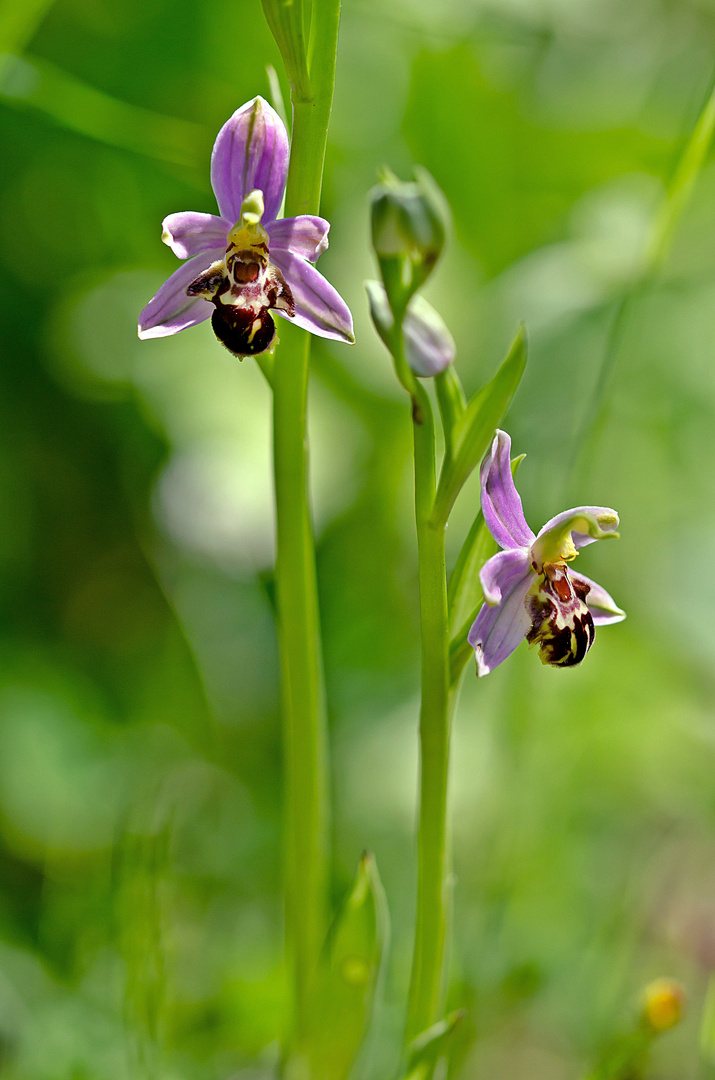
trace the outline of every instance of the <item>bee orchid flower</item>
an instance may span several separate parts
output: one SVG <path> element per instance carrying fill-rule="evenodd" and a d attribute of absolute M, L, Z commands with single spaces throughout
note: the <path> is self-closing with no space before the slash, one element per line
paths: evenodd
<path fill-rule="evenodd" d="M 618 513 L 607 507 L 581 506 L 555 515 L 536 536 L 525 521 L 521 500 L 513 480 L 510 457 L 511 439 L 506 432 L 498 430 L 481 468 L 481 506 L 488 529 L 502 550 L 486 561 L 479 575 L 485 599 L 467 638 L 475 650 L 478 675 L 486 675 L 507 658 L 524 638 L 532 645 L 538 645 L 542 663 L 563 667 L 581 663 L 594 641 L 595 626 L 620 622 L 626 616 L 603 587 L 572 569 L 570 564 L 581 548 L 598 540 L 617 536 Z"/>
<path fill-rule="evenodd" d="M 321 337 L 353 342 L 352 314 L 338 293 L 312 265 L 328 246 L 329 223 L 319 216 L 279 217 L 287 177 L 289 157 L 288 135 L 281 118 L 263 98 L 257 97 L 237 110 L 221 128 L 214 145 L 211 161 L 211 182 L 220 216 L 189 211 L 172 214 L 163 220 L 162 239 L 184 262 L 161 287 L 139 316 L 139 338 L 168 336 L 211 318 L 216 337 L 238 357 L 262 353 L 275 343 L 274 313 Z"/>

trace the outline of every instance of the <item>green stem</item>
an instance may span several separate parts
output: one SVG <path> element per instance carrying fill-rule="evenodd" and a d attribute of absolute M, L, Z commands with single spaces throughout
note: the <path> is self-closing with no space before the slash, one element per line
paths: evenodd
<path fill-rule="evenodd" d="M 325 932 L 326 914 L 328 804 L 326 724 L 322 680 L 314 541 L 308 507 L 306 427 L 308 342 L 297 341 L 292 338 L 283 345 L 274 373 L 274 459 L 277 532 L 276 579 L 281 655 L 285 788 L 285 881 L 286 957 L 293 1003 L 293 1040 L 298 1045 L 306 1028 L 308 987 Z"/>
<path fill-rule="evenodd" d="M 437 1020 L 441 1013 L 447 914 L 446 880 L 447 874 L 447 792 L 451 715 L 449 686 L 448 619 L 444 529 L 430 524 L 436 491 L 435 443 L 434 419 L 428 396 L 416 380 L 413 395 L 413 422 L 415 477 L 415 505 L 418 546 L 421 636 L 420 789 L 420 811 L 418 837 L 418 878 L 416 926 L 406 1034 L 408 1043 Z M 401 334 L 397 334 L 395 353 L 401 352 Z"/>
<path fill-rule="evenodd" d="M 292 1003 L 292 1029 L 287 1052 L 299 1051 L 307 1031 L 310 984 L 327 926 L 328 826 L 327 736 L 323 687 L 314 539 L 309 510 L 307 437 L 306 422 L 310 336 L 281 323 L 282 339 L 272 370 L 274 433 L 274 464 L 277 532 L 276 582 L 281 663 L 285 786 L 285 878 L 286 958 Z M 300 93 L 293 92 L 293 128 L 285 214 L 318 213 L 328 126 L 332 103 L 340 5 L 339 0 L 313 0 L 310 54 L 316 61 L 310 69 L 311 100 L 303 100 Z"/>

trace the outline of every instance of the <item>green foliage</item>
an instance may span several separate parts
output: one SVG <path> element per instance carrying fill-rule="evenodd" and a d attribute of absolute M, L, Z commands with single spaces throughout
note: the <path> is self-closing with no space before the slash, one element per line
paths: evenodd
<path fill-rule="evenodd" d="M 454 447 L 451 460 L 446 460 L 440 476 L 432 519 L 436 527 L 446 524 L 453 505 L 460 491 L 473 471 L 480 463 L 489 445 L 495 429 L 501 422 L 520 383 L 526 363 L 526 343 L 524 331 L 520 330 L 513 342 L 506 358 L 492 380 L 472 398 L 455 424 L 452 435 Z"/>
<path fill-rule="evenodd" d="M 322 960 L 317 973 L 305 1051 L 308 1069 L 307 1075 L 313 1080 L 347 1080 L 359 1049 L 371 1016 L 381 964 L 388 937 L 388 917 L 386 901 L 373 854 L 365 853 L 361 859 L 353 887 L 337 916 Z"/>
<path fill-rule="evenodd" d="M 564 506 L 601 502 L 621 512 L 621 543 L 588 547 L 575 566 L 605 585 L 629 614 L 622 626 L 600 629 L 586 665 L 575 673 L 544 670 L 524 648 L 480 685 L 467 666 L 452 763 L 455 877 L 454 1001 L 469 1008 L 458 1038 L 474 1036 L 453 1079 L 549 1080 L 586 1075 L 641 984 L 667 970 L 687 984 L 693 1004 L 682 1025 L 653 1044 L 650 1079 L 688 1080 L 713 1068 L 697 1044 L 702 1000 L 712 960 L 713 709 L 715 472 L 702 464 L 714 458 L 715 176 L 709 151 L 673 237 L 668 264 L 628 306 L 602 427 L 586 459 L 575 465 L 575 435 L 590 403 L 615 309 L 647 249 L 662 197 L 709 91 L 715 11 L 699 0 L 425 5 L 345 4 L 322 212 L 332 223 L 329 248 L 318 264 L 354 309 L 357 345 L 316 347 L 310 399 L 311 459 L 336 789 L 334 860 L 337 891 L 348 890 L 357 850 L 374 849 L 390 900 L 394 942 L 374 1029 L 354 1080 L 396 1077 L 414 893 L 415 697 L 418 680 L 416 586 L 409 505 L 409 425 L 388 357 L 371 327 L 362 279 L 372 272 L 365 195 L 385 160 L 403 177 L 422 161 L 449 197 L 455 231 L 425 292 L 456 336 L 459 373 L 470 399 L 498 367 L 518 319 L 529 327 L 529 362 L 507 417 L 515 448 L 530 455 L 520 493 L 535 528 Z M 138 343 L 135 315 L 178 262 L 159 241 L 162 217 L 189 208 L 215 213 L 207 161 L 213 135 L 236 107 L 267 88 L 265 64 L 283 69 L 259 4 L 58 0 L 52 5 L 7 2 L 1 8 L 17 37 L 2 42 L 25 81 L 0 99 L 0 350 L 0 1070 L 5 1080 L 145 1080 L 135 1067 L 137 1039 L 154 1074 L 196 1080 L 271 1076 L 284 1013 L 280 894 L 281 808 L 267 389 L 254 367 L 234 364 L 204 325 L 170 339 Z M 475 472 L 453 506 L 446 535 L 451 568 L 479 508 Z M 512 993 L 513 972 L 535 971 L 529 995 Z M 146 994 L 127 1009 L 128 986 Z M 166 967 L 154 965 L 158 934 Z"/>
<path fill-rule="evenodd" d="M 456 1011 L 430 1028 L 413 1041 L 409 1049 L 409 1056 L 406 1075 L 406 1080 L 421 1080 L 425 1077 L 431 1076 L 438 1061 L 447 1055 L 455 1030 L 463 1019 L 464 1015 L 463 1011 Z"/>
<path fill-rule="evenodd" d="M 284 64 L 289 83 L 298 100 L 310 100 L 310 84 L 307 60 L 307 44 L 304 30 L 305 16 L 303 3 L 299 0 L 262 0 L 262 5 L 266 20 L 279 47 Z"/>
<path fill-rule="evenodd" d="M 435 377 L 435 386 L 439 407 L 445 443 L 445 456 L 447 461 L 453 461 L 457 429 L 467 405 L 463 389 L 453 364 L 450 364 L 446 369 Z"/>

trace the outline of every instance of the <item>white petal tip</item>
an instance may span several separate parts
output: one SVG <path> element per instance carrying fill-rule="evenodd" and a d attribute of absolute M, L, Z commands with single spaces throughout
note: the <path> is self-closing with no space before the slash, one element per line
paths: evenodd
<path fill-rule="evenodd" d="M 144 328 L 139 324 L 137 331 L 138 339 L 143 340 L 172 336 L 178 330 L 161 325 Z"/>
<path fill-rule="evenodd" d="M 481 645 L 476 644 L 475 649 L 477 672 L 477 677 L 483 677 L 491 672 L 491 668 L 486 663 L 483 656 Z"/>

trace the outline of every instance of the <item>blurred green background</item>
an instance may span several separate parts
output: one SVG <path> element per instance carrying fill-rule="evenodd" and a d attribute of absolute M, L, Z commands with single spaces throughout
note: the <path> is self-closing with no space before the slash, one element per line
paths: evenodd
<path fill-rule="evenodd" d="M 416 162 L 430 169 L 453 206 L 454 236 L 427 293 L 457 338 L 459 374 L 470 392 L 492 374 L 521 318 L 530 332 L 530 365 L 507 421 L 516 452 L 529 454 L 519 476 L 527 517 L 535 528 L 566 505 L 603 502 L 621 511 L 622 541 L 587 550 L 578 568 L 606 584 L 630 618 L 601 632 L 583 669 L 546 670 L 525 647 L 485 681 L 468 672 L 454 734 L 453 801 L 455 883 L 452 1003 L 467 1005 L 454 1074 L 484 1080 L 580 1080 L 601 1046 L 630 1021 L 644 983 L 663 973 L 682 979 L 690 996 L 687 1021 L 658 1044 L 652 1076 L 681 1080 L 715 1075 L 714 1037 L 699 1050 L 700 1011 L 715 956 L 715 565 L 715 164 L 706 164 L 659 280 L 636 290 L 657 206 L 709 89 L 715 54 L 715 7 L 707 0 L 345 0 L 324 198 L 332 245 L 319 264 L 354 310 L 357 345 L 315 342 L 311 398 L 312 466 L 335 783 L 334 897 L 346 890 L 363 847 L 374 849 L 390 902 L 393 945 L 374 1032 L 356 1072 L 361 1080 L 385 1080 L 393 1066 L 409 969 L 414 883 L 418 629 L 408 409 L 368 318 L 362 280 L 371 275 L 365 195 L 384 162 L 406 178 Z M 178 209 L 214 210 L 207 160 L 216 131 L 237 106 L 268 89 L 265 64 L 281 65 L 257 0 L 122 0 L 3 0 L 0 9 L 0 431 L 0 1076 L 9 1080 L 259 1080 L 272 1074 L 281 1024 L 280 751 L 271 571 L 273 543 L 269 396 L 254 363 L 240 364 L 215 342 L 208 323 L 166 340 L 137 341 L 136 315 L 177 262 L 159 240 L 161 218 Z M 474 483 L 462 494 L 449 529 L 452 560 L 479 501 Z M 613 360 L 605 408 L 593 435 L 582 441 L 605 356 Z M 617 335 L 613 318 L 629 294 Z"/>

